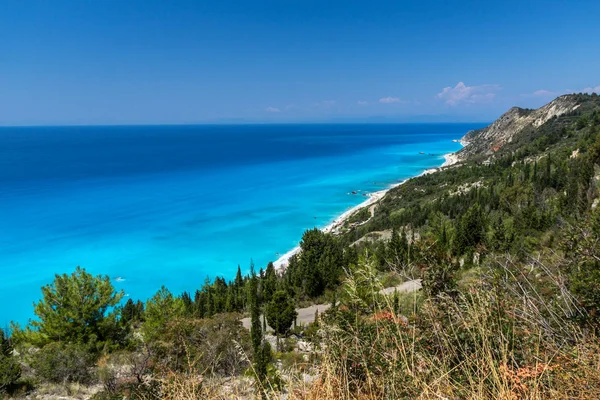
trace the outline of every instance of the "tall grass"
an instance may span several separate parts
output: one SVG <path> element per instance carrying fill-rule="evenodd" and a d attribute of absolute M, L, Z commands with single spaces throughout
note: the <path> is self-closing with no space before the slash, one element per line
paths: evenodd
<path fill-rule="evenodd" d="M 443 294 L 420 302 L 417 294 L 405 295 L 401 312 L 396 315 L 390 296 L 376 296 L 380 288 L 372 261 L 364 260 L 357 269 L 348 273 L 342 307 L 322 322 L 322 359 L 319 379 L 307 389 L 294 392 L 291 397 L 295 399 L 528 399 L 566 398 L 589 399 L 600 398 L 600 360 L 598 339 L 573 321 L 577 313 L 582 313 L 554 269 L 535 259 L 524 265 L 505 258 L 490 261 L 475 280 L 452 295 Z"/>

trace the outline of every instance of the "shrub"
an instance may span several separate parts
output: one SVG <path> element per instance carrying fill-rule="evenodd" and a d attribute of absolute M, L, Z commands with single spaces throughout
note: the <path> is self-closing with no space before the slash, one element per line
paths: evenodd
<path fill-rule="evenodd" d="M 13 349 L 9 339 L 5 336 L 4 331 L 0 328 L 0 393 L 11 386 L 21 377 L 21 370 L 20 366 L 14 358 L 13 355 Z"/>
<path fill-rule="evenodd" d="M 224 314 L 208 319 L 192 319 L 178 318 L 166 324 L 163 335 L 160 339 L 152 343 L 153 357 L 160 370 L 165 371 L 184 372 L 192 370 L 201 374 L 235 375 L 243 371 L 248 365 L 246 354 L 250 354 L 250 341 L 248 332 L 242 328 L 239 314 Z"/>
<path fill-rule="evenodd" d="M 494 265 L 483 271 L 478 280 L 452 296 L 442 293 L 433 300 L 429 297 L 420 308 L 418 313 L 407 318 L 395 315 L 389 298 L 376 298 L 372 315 L 355 313 L 352 302 L 341 305 L 337 311 L 323 321 L 322 349 L 319 378 L 305 393 L 292 395 L 294 399 L 454 398 L 487 399 L 597 398 L 600 393 L 600 369 L 594 360 L 598 345 L 596 337 L 586 337 L 571 320 L 570 313 L 574 306 L 567 291 L 548 271 L 549 265 L 531 264 L 515 264 L 510 260 L 494 260 Z M 541 286 L 548 292 L 538 291 Z"/>
<path fill-rule="evenodd" d="M 81 345 L 57 342 L 53 342 L 45 346 L 35 354 L 32 365 L 36 371 L 36 375 L 49 382 L 56 383 L 65 383 L 69 382 L 84 383 L 90 383 L 92 379 L 91 370 L 94 364 L 94 358 L 87 348 Z"/>
<path fill-rule="evenodd" d="M 0 356 L 0 393 L 15 384 L 21 375 L 21 369 L 18 363 L 14 359 L 13 357 Z"/>

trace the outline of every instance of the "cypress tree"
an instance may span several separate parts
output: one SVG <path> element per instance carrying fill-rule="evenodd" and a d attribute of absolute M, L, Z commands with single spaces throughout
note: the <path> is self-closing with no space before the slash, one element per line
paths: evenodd
<path fill-rule="evenodd" d="M 235 303 L 234 307 L 239 310 L 243 309 L 245 306 L 243 291 L 244 281 L 242 277 L 241 270 L 239 264 L 234 282 L 234 297 Z"/>
<path fill-rule="evenodd" d="M 277 291 L 274 295 L 272 301 L 267 304 L 265 312 L 269 324 L 278 336 L 282 334 L 286 334 L 289 330 L 297 316 L 297 314 L 293 300 L 289 297 L 287 293 L 283 291 Z"/>
<path fill-rule="evenodd" d="M 259 358 L 260 349 L 262 340 L 262 332 L 260 318 L 260 311 L 258 301 L 257 287 L 258 285 L 257 278 L 252 265 L 251 267 L 251 273 L 248 297 L 251 315 L 251 339 L 253 347 L 255 361 Z"/>
<path fill-rule="evenodd" d="M 275 269 L 273 263 L 270 261 L 266 269 L 265 276 L 263 282 L 263 294 L 264 302 L 267 303 L 271 301 L 272 297 L 276 290 L 277 286 L 277 277 Z"/>

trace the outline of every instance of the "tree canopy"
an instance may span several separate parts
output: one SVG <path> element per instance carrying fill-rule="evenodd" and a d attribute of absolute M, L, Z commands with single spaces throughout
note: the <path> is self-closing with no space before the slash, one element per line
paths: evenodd
<path fill-rule="evenodd" d="M 123 292 L 116 292 L 108 276 L 93 276 L 78 266 L 72 274 L 55 275 L 55 279 L 52 283 L 42 287 L 42 299 L 34 305 L 34 312 L 38 319 L 31 321 L 32 327 L 40 333 L 39 338 L 48 342 L 59 341 L 90 344 L 98 342 L 102 343 L 115 338 L 118 333 L 118 309 L 116 308 L 123 296 Z"/>
<path fill-rule="evenodd" d="M 282 335 L 288 332 L 297 316 L 294 302 L 285 291 L 278 291 L 273 294 L 271 301 L 266 305 L 266 315 L 268 323 L 274 330 L 278 334 Z"/>

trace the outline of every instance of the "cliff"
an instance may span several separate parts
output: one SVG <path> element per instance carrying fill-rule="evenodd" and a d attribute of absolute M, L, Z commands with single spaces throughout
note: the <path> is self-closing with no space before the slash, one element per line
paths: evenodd
<path fill-rule="evenodd" d="M 551 119 L 575 111 L 579 106 L 579 97 L 576 95 L 565 95 L 557 98 L 539 109 L 526 109 L 514 107 L 505 113 L 493 123 L 485 128 L 468 132 L 460 141 L 466 146 L 457 153 L 458 160 L 462 161 L 474 156 L 482 156 L 488 158 L 509 143 L 513 142 L 520 134 L 529 129 L 534 129 L 539 127 Z"/>

